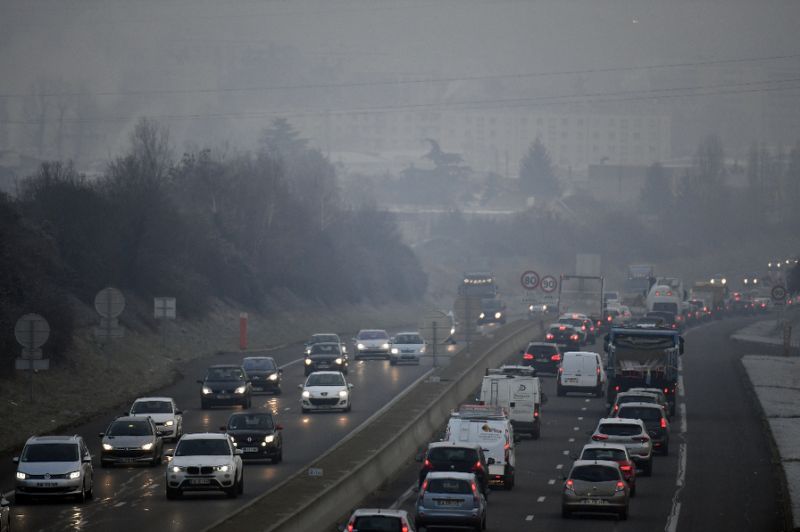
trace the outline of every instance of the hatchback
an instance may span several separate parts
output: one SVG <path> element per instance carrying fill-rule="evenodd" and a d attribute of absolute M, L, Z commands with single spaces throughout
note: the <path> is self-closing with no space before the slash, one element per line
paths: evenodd
<path fill-rule="evenodd" d="M 462 526 L 471 527 L 477 530 L 484 530 L 486 526 L 487 510 L 486 501 L 477 484 L 477 480 L 474 474 L 455 472 L 433 472 L 428 474 L 420 489 L 416 505 L 415 527 L 420 528 L 431 526 Z"/>
<path fill-rule="evenodd" d="M 393 509 L 371 508 L 355 509 L 343 530 L 347 532 L 415 532 L 414 528 L 411 524 L 407 512 L 403 510 Z"/>
<path fill-rule="evenodd" d="M 533 367 L 537 372 L 556 373 L 562 358 L 561 348 L 555 343 L 537 342 L 531 342 L 522 353 L 522 365 Z"/>
<path fill-rule="evenodd" d="M 636 493 L 636 468 L 634 463 L 630 457 L 625 446 L 620 444 L 598 443 L 585 444 L 580 455 L 578 460 L 605 460 L 617 462 L 625 480 L 628 484 L 630 489 L 630 496 L 634 497 Z"/>
<path fill-rule="evenodd" d="M 573 465 L 569 474 L 565 479 L 562 495 L 562 517 L 567 518 L 574 512 L 590 512 L 613 513 L 623 520 L 627 519 L 629 506 L 629 488 L 616 461 L 600 460 L 578 460 Z"/>

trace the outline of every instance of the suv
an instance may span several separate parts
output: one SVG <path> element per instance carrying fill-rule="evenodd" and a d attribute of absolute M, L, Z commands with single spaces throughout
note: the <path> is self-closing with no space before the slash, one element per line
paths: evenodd
<path fill-rule="evenodd" d="M 488 495 L 489 478 L 487 462 L 482 448 L 479 444 L 467 443 L 457 443 L 445 441 L 430 443 L 423 459 L 423 466 L 419 474 L 419 485 L 421 486 L 429 473 L 437 471 L 452 471 L 473 473 L 477 479 L 480 490 L 484 495 Z"/>
<path fill-rule="evenodd" d="M 531 342 L 522 353 L 522 365 L 533 367 L 537 373 L 544 371 L 552 373 L 557 373 L 558 367 L 561 361 L 562 353 L 557 343 Z"/>
<path fill-rule="evenodd" d="M 616 396 L 609 415 L 611 417 L 615 417 L 621 406 L 630 403 L 647 403 L 656 404 L 662 406 L 657 395 L 653 393 L 637 391 L 632 392 L 630 390 L 626 392 L 618 392 Z"/>
<path fill-rule="evenodd" d="M 562 517 L 567 518 L 574 512 L 592 512 L 615 513 L 623 520 L 627 520 L 629 505 L 629 488 L 616 461 L 596 460 L 578 460 L 573 465 L 569 474 L 566 478 L 562 494 Z"/>
<path fill-rule="evenodd" d="M 245 357 L 241 365 L 251 380 L 251 387 L 253 392 L 257 391 L 262 392 L 270 392 L 276 395 L 282 394 L 281 385 L 281 381 L 283 370 L 278 367 L 275 361 L 272 357 L 259 356 L 257 357 Z"/>
<path fill-rule="evenodd" d="M 242 367 L 238 365 L 215 365 L 208 368 L 205 378 L 197 381 L 201 386 L 201 408 L 206 409 L 218 405 L 229 405 L 238 404 L 245 408 L 251 408 L 251 387 L 250 380 Z"/>
<path fill-rule="evenodd" d="M 316 371 L 339 371 L 344 374 L 348 374 L 348 362 L 341 351 L 341 345 L 337 343 L 316 343 L 307 348 L 304 360 L 304 369 L 305 377 Z"/>
<path fill-rule="evenodd" d="M 355 356 L 356 360 L 365 357 L 371 356 L 382 357 L 388 359 L 390 358 L 390 338 L 385 330 L 371 329 L 359 331 L 357 335 L 352 339 L 355 346 Z"/>
<path fill-rule="evenodd" d="M 235 448 L 228 434 L 212 433 L 185 434 L 175 447 L 173 456 L 166 469 L 165 487 L 167 500 L 180 497 L 184 491 L 202 491 L 219 490 L 224 491 L 231 499 L 243 493 L 243 468 L 241 456 L 242 451 Z"/>
<path fill-rule="evenodd" d="M 642 467 L 644 476 L 652 476 L 652 442 L 643 421 L 639 419 L 615 418 L 603 418 L 599 420 L 598 425 L 591 437 L 592 441 L 623 444 L 628 451 L 629 455 L 636 464 Z"/>
<path fill-rule="evenodd" d="M 639 419 L 643 421 L 648 433 L 652 440 L 653 448 L 659 451 L 663 455 L 668 455 L 669 451 L 670 428 L 666 413 L 663 407 L 659 404 L 639 402 L 637 403 L 626 403 L 620 406 L 615 415 L 617 417 L 633 419 Z"/>
<path fill-rule="evenodd" d="M 28 439 L 20 456 L 12 459 L 18 465 L 16 475 L 15 499 L 18 504 L 25 501 L 31 496 L 76 496 L 81 503 L 93 496 L 93 478 L 92 457 L 82 437 L 74 435 L 72 436 L 34 436 Z"/>
<path fill-rule="evenodd" d="M 101 467 L 116 464 L 146 463 L 152 466 L 162 463 L 163 442 L 151 417 L 135 416 L 124 416 L 118 418 L 111 423 L 104 433 L 98 435 L 102 439 L 101 448 Z"/>
<path fill-rule="evenodd" d="M 354 510 L 346 525 L 343 529 L 349 532 L 381 532 L 385 531 L 408 532 L 416 532 L 408 517 L 408 513 L 404 510 L 392 509 L 369 508 L 367 509 L 358 509 Z"/>
<path fill-rule="evenodd" d="M 415 526 L 419 528 L 432 526 L 468 526 L 476 530 L 484 530 L 486 526 L 487 503 L 478 486 L 476 476 L 472 473 L 445 471 L 430 473 L 422 484 L 416 504 Z"/>
<path fill-rule="evenodd" d="M 242 458 L 265 459 L 270 459 L 272 463 L 278 463 L 282 461 L 282 425 L 275 424 L 271 414 L 264 412 L 246 412 L 242 413 L 233 413 L 229 418 L 226 426 L 220 427 L 221 431 L 226 432 L 230 436 L 234 446 L 243 452 Z"/>
<path fill-rule="evenodd" d="M 137 398 L 132 405 L 127 415 L 134 417 L 148 417 L 152 419 L 159 435 L 165 438 L 169 438 L 176 441 L 180 438 L 183 432 L 182 423 L 182 412 L 177 406 L 174 400 L 169 397 L 145 397 L 141 398 Z"/>
<path fill-rule="evenodd" d="M 581 346 L 585 343 L 585 334 L 579 329 L 567 324 L 561 324 L 557 323 L 550 326 L 545 334 L 545 342 L 552 343 L 565 346 L 567 350 L 579 350 Z"/>

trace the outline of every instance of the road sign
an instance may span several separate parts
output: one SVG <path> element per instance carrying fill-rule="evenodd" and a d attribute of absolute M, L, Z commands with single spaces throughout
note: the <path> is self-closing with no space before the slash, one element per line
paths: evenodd
<path fill-rule="evenodd" d="M 781 285 L 774 285 L 771 291 L 771 296 L 773 300 L 776 304 L 783 304 L 786 298 L 787 293 L 785 288 Z"/>
<path fill-rule="evenodd" d="M 534 290 L 539 286 L 540 280 L 538 273 L 534 271 L 530 270 L 523 273 L 520 279 L 522 286 L 527 290 Z"/>
<path fill-rule="evenodd" d="M 548 275 L 541 279 L 540 284 L 542 290 L 547 293 L 552 293 L 557 289 L 558 285 L 558 281 L 554 276 Z"/>
<path fill-rule="evenodd" d="M 17 342 L 28 350 L 36 350 L 46 343 L 50 333 L 50 328 L 48 322 L 40 315 L 31 313 L 24 315 L 17 320 L 14 331 Z"/>
<path fill-rule="evenodd" d="M 154 319 L 176 319 L 176 298 L 172 297 L 154 297 Z"/>
<path fill-rule="evenodd" d="M 45 370 L 49 370 L 49 359 L 39 359 L 17 358 L 15 361 L 15 370 L 31 370 L 36 371 Z"/>
<path fill-rule="evenodd" d="M 107 287 L 102 290 L 96 295 L 94 303 L 96 311 L 103 317 L 111 319 L 116 318 L 121 314 L 125 307 L 125 298 L 121 291 L 112 287 Z"/>

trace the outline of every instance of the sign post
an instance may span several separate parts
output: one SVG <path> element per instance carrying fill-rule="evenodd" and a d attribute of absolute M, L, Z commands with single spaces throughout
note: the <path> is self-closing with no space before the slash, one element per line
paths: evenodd
<path fill-rule="evenodd" d="M 239 321 L 239 349 L 244 352 L 248 346 L 247 330 L 248 324 L 248 313 L 241 311 Z"/>
<path fill-rule="evenodd" d="M 172 297 L 154 297 L 154 318 L 161 322 L 160 326 L 162 334 L 162 347 L 165 347 L 166 343 L 166 320 L 176 320 L 176 298 Z"/>
<path fill-rule="evenodd" d="M 432 352 L 433 366 L 437 368 L 437 353 L 438 343 L 446 337 L 445 331 L 449 331 L 451 326 L 449 318 L 446 313 L 438 310 L 430 310 L 424 314 L 420 321 L 419 328 L 421 334 L 426 338 L 430 339 L 430 343 Z"/>
<path fill-rule="evenodd" d="M 784 355 L 788 357 L 791 353 L 791 344 L 792 326 L 788 323 L 783 323 L 783 341 Z"/>
<path fill-rule="evenodd" d="M 21 355 L 15 362 L 15 368 L 19 370 L 27 369 L 29 373 L 29 401 L 34 402 L 33 387 L 33 375 L 35 371 L 49 369 L 49 360 L 43 358 L 41 348 L 49 338 L 50 330 L 48 322 L 41 316 L 37 314 L 25 314 L 17 320 L 14 331 L 16 340 L 23 348 Z"/>
<path fill-rule="evenodd" d="M 120 338 L 124 336 L 123 328 L 119 325 L 118 318 L 125 308 L 125 298 L 121 291 L 112 287 L 107 287 L 97 293 L 94 302 L 95 309 L 101 317 L 100 326 L 95 328 L 94 334 L 99 341 L 102 349 L 104 349 L 106 343 L 115 338 Z M 110 353 L 106 353 L 107 363 L 108 368 L 111 364 Z"/>

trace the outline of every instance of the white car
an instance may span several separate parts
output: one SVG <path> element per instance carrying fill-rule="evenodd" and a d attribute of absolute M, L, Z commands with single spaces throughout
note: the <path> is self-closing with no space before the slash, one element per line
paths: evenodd
<path fill-rule="evenodd" d="M 390 340 L 389 336 L 385 330 L 371 329 L 359 331 L 355 338 L 353 338 L 355 358 L 357 360 L 364 357 L 380 357 L 388 359 L 390 356 Z"/>
<path fill-rule="evenodd" d="M 75 496 L 81 503 L 93 496 L 93 477 L 92 458 L 82 437 L 75 435 L 73 436 L 35 436 L 28 439 L 20 456 L 13 459 L 18 465 L 16 475 L 15 502 L 20 503 L 32 496 L 52 497 L 65 496 Z"/>
<path fill-rule="evenodd" d="M 173 453 L 168 453 L 171 459 L 167 466 L 165 482 L 167 499 L 179 498 L 185 491 L 224 491 L 228 497 L 233 498 L 243 493 L 244 480 L 243 475 L 242 451 L 234 447 L 228 435 L 219 433 L 194 433 L 183 435 L 176 445 Z"/>
<path fill-rule="evenodd" d="M 177 406 L 174 400 L 169 397 L 142 397 L 135 400 L 130 409 L 128 415 L 133 416 L 150 417 L 155 424 L 158 435 L 165 439 L 169 438 L 176 442 L 183 435 L 182 424 L 182 412 Z"/>
<path fill-rule="evenodd" d="M 407 363 L 420 364 L 420 356 L 424 354 L 426 350 L 425 342 L 418 332 L 402 332 L 394 336 L 391 341 L 390 360 L 390 365 L 395 365 L 399 363 Z"/>
<path fill-rule="evenodd" d="M 351 390 L 354 386 L 348 383 L 342 373 L 337 371 L 322 371 L 310 373 L 304 384 L 297 385 L 302 389 L 301 398 L 301 408 L 302 412 L 329 410 L 342 410 L 348 413 L 351 409 Z"/>

